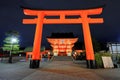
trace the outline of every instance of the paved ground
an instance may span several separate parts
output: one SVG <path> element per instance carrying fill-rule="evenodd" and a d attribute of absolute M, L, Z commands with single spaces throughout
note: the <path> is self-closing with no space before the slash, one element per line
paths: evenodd
<path fill-rule="evenodd" d="M 120 80 L 120 68 L 117 68 L 113 69 L 97 69 L 91 71 L 96 74 L 105 80 Z"/>
<path fill-rule="evenodd" d="M 0 80 L 120 80 L 120 75 L 119 77 L 120 71 L 120 69 L 119 68 L 113 69 L 87 69 L 84 64 L 85 63 L 84 61 L 80 62 L 64 61 L 52 61 L 42 62 L 40 68 L 36 69 L 29 69 L 29 61 L 26 62 L 22 61 L 17 61 L 15 62 L 11 64 L 10 64 L 6 62 L 0 62 Z"/>

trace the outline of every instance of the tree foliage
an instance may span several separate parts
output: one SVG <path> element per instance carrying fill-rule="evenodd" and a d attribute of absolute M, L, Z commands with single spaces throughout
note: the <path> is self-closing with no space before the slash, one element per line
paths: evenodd
<path fill-rule="evenodd" d="M 5 37 L 6 36 L 4 40 L 2 41 L 4 42 L 3 47 L 2 47 L 4 51 L 12 51 L 12 53 L 18 53 L 19 51 L 20 46 L 19 43 L 19 32 L 15 31 L 9 31 L 5 33 Z M 14 42 L 12 42 L 12 39 L 16 39 L 16 41 Z"/>
<path fill-rule="evenodd" d="M 32 52 L 33 51 L 33 47 L 31 46 L 27 47 L 24 49 L 24 52 Z M 43 52 L 41 51 L 45 51 L 45 47 L 43 46 L 42 45 L 40 51 Z"/>
<path fill-rule="evenodd" d="M 93 37 L 92 41 L 93 45 L 93 48 L 95 52 L 99 52 L 101 50 L 101 46 L 100 42 L 99 42 L 95 39 Z"/>
<path fill-rule="evenodd" d="M 24 52 L 32 52 L 33 48 L 32 46 L 28 46 L 30 47 L 26 47 L 24 50 Z"/>

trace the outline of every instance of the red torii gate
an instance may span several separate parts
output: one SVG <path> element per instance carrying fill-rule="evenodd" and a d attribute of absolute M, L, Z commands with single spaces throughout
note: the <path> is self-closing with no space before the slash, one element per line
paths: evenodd
<path fill-rule="evenodd" d="M 39 62 L 41 58 L 40 53 L 41 44 L 42 34 L 43 24 L 82 24 L 84 39 L 85 46 L 86 52 L 86 58 L 88 62 L 88 68 L 94 67 L 93 66 L 93 61 L 95 60 L 94 57 L 94 52 L 92 43 L 90 30 L 89 28 L 89 24 L 92 23 L 103 23 L 103 18 L 91 18 L 87 16 L 91 15 L 95 15 L 103 13 L 102 12 L 102 8 L 94 8 L 94 9 L 78 10 L 36 10 L 28 9 L 24 9 L 24 14 L 26 15 L 33 16 L 37 16 L 37 18 L 31 19 L 23 19 L 23 24 L 36 24 L 36 28 L 34 42 L 33 49 L 32 60 L 30 62 L 30 68 L 39 68 Z M 49 19 L 45 18 L 45 16 L 59 16 L 59 18 L 57 18 Z M 78 18 L 66 18 L 66 16 L 81 16 Z"/>

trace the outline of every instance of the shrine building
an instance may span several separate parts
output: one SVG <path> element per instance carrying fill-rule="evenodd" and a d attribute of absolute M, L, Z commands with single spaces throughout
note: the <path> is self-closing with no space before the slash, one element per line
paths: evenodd
<path fill-rule="evenodd" d="M 78 39 L 78 38 L 74 36 L 72 32 L 70 33 L 52 33 L 50 37 L 47 37 L 47 39 L 51 46 L 53 50 L 53 55 L 56 56 L 71 56 L 72 52 L 72 47 L 73 49 L 74 43 L 76 43 Z"/>

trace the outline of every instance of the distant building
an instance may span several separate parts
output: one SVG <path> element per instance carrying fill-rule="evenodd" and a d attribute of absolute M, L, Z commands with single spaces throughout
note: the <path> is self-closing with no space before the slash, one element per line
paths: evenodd
<path fill-rule="evenodd" d="M 47 39 L 53 49 L 53 55 L 56 56 L 71 56 L 72 52 L 72 48 L 73 48 L 75 42 L 77 42 L 78 38 L 73 35 L 73 33 L 51 33 L 53 34 L 49 37 L 47 37 Z"/>
<path fill-rule="evenodd" d="M 109 52 L 112 54 L 116 54 L 120 53 L 120 43 L 113 43 L 109 42 L 108 44 L 107 42 L 107 47 L 109 48 Z"/>

